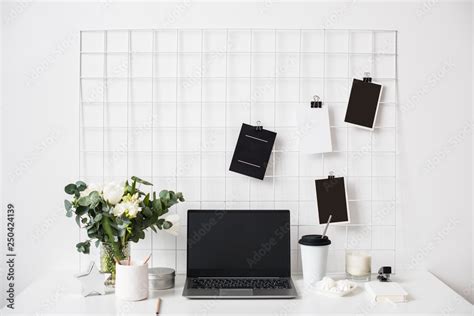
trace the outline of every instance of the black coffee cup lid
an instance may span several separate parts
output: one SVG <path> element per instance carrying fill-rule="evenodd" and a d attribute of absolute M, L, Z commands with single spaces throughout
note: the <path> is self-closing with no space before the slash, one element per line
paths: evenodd
<path fill-rule="evenodd" d="M 327 236 L 324 236 L 324 238 L 320 238 L 323 236 L 319 235 L 303 235 L 299 241 L 299 244 L 311 246 L 323 246 L 330 245 L 331 243 Z"/>

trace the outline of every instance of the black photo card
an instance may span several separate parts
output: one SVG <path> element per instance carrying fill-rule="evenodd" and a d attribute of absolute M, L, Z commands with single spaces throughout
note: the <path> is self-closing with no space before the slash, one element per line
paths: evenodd
<path fill-rule="evenodd" d="M 350 223 L 350 218 L 349 211 L 346 192 L 344 177 L 331 177 L 323 179 L 315 180 L 317 200 L 319 224 L 326 224 L 331 214 L 332 216 L 331 223 Z"/>
<path fill-rule="evenodd" d="M 268 163 L 276 137 L 276 133 L 262 128 L 246 124 L 242 124 L 241 130 L 239 136 L 229 170 L 232 171 L 262 180 L 264 179 L 265 174 Z"/>
<path fill-rule="evenodd" d="M 347 123 L 353 124 L 360 127 L 373 130 L 378 110 L 379 103 L 382 91 L 382 85 L 377 83 L 363 81 L 365 80 L 354 79 L 353 82 L 348 104 L 344 121 Z"/>

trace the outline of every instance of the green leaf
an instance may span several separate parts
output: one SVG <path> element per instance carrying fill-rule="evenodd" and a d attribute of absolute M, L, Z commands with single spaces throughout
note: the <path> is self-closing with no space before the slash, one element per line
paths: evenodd
<path fill-rule="evenodd" d="M 89 208 L 94 209 L 97 207 L 100 202 L 101 201 L 93 201 L 95 202 L 91 202 L 91 205 L 90 203 Z"/>
<path fill-rule="evenodd" d="M 183 194 L 180 192 L 178 192 L 176 193 L 176 197 L 180 202 L 184 202 L 185 200 Z"/>
<path fill-rule="evenodd" d="M 88 208 L 84 206 L 80 206 L 76 208 L 75 213 L 75 214 L 80 216 L 86 214 L 88 212 Z"/>
<path fill-rule="evenodd" d="M 131 223 L 131 221 L 127 218 L 117 218 L 117 222 L 116 224 L 112 223 L 110 223 L 111 227 L 115 228 L 118 231 L 122 230 L 126 230 L 127 228 Z"/>
<path fill-rule="evenodd" d="M 161 218 L 157 220 L 156 223 L 156 227 L 160 230 L 162 230 L 163 226 L 163 223 L 166 221 L 162 218 Z"/>
<path fill-rule="evenodd" d="M 83 191 L 87 188 L 87 184 L 85 182 L 81 181 L 77 181 L 75 184 L 76 186 L 78 191 Z"/>
<path fill-rule="evenodd" d="M 77 202 L 81 206 L 89 206 L 91 203 L 89 196 L 82 196 L 84 197 L 80 197 Z"/>
<path fill-rule="evenodd" d="M 125 229 L 122 229 L 118 230 L 118 237 L 122 237 L 121 238 L 125 235 L 126 231 Z"/>
<path fill-rule="evenodd" d="M 167 190 L 162 190 L 159 194 L 159 196 L 160 198 L 169 200 L 170 198 L 170 192 Z"/>
<path fill-rule="evenodd" d="M 135 176 L 132 176 L 131 179 L 135 182 L 140 183 L 146 185 L 151 185 L 153 184 L 149 182 L 139 178 Z"/>
<path fill-rule="evenodd" d="M 152 204 L 153 209 L 158 212 L 161 212 L 162 210 L 162 204 L 160 199 L 155 199 Z"/>
<path fill-rule="evenodd" d="M 173 225 L 172 223 L 168 221 L 164 221 L 163 225 L 163 229 L 170 229 Z"/>
<path fill-rule="evenodd" d="M 101 201 L 102 199 L 100 195 L 97 191 L 94 191 L 90 193 L 88 197 L 89 201 L 89 207 L 93 209 L 95 209 Z"/>
<path fill-rule="evenodd" d="M 90 240 L 87 241 L 78 243 L 77 242 L 76 247 L 78 252 L 86 254 L 89 254 L 90 250 Z"/>
<path fill-rule="evenodd" d="M 77 227 L 81 227 L 81 217 L 80 215 L 76 215 L 76 216 L 75 220 L 77 225 L 79 226 Z"/>
<path fill-rule="evenodd" d="M 84 224 L 86 224 L 88 222 L 88 218 L 84 217 L 81 219 L 81 223 Z"/>
<path fill-rule="evenodd" d="M 97 214 L 94 218 L 94 222 L 96 222 L 96 223 L 101 221 L 103 216 L 102 213 Z"/>
<path fill-rule="evenodd" d="M 130 193 L 131 195 L 135 194 L 136 190 L 136 181 L 135 179 L 132 183 L 131 189 L 131 193 Z"/>
<path fill-rule="evenodd" d="M 66 210 L 66 216 L 68 217 L 72 217 L 73 213 L 72 210 L 68 210 L 67 212 Z"/>
<path fill-rule="evenodd" d="M 71 195 L 76 193 L 75 192 L 77 191 L 77 188 L 75 184 L 70 184 L 66 185 L 64 190 L 65 190 L 66 193 Z"/>
<path fill-rule="evenodd" d="M 133 192 L 132 194 L 133 190 L 131 185 L 130 187 L 128 180 L 125 182 L 124 189 L 124 195 L 129 194 L 131 194 L 132 196 Z"/>
<path fill-rule="evenodd" d="M 113 230 L 112 231 L 113 235 L 114 234 L 116 229 L 117 230 L 121 229 L 120 228 L 119 225 L 113 222 L 112 222 L 108 225 L 111 225 L 109 226 L 115 230 Z"/>
<path fill-rule="evenodd" d="M 97 232 L 98 231 L 98 227 L 94 226 L 90 227 L 87 230 L 88 235 L 90 236 Z"/>
<path fill-rule="evenodd" d="M 150 194 L 148 193 L 143 200 L 144 205 L 148 206 L 149 204 L 150 198 Z"/>
<path fill-rule="evenodd" d="M 99 200 L 101 198 L 99 192 L 95 191 L 93 191 L 89 194 L 89 198 L 92 200 Z"/>
<path fill-rule="evenodd" d="M 142 212 L 145 217 L 150 217 L 154 214 L 153 213 L 149 207 L 146 207 L 142 209 Z"/>
<path fill-rule="evenodd" d="M 96 240 L 95 242 L 95 246 L 96 248 L 99 247 L 100 243 L 100 240 Z"/>
<path fill-rule="evenodd" d="M 66 200 L 64 200 L 64 204 L 66 211 L 70 211 L 72 207 L 72 203 L 70 201 Z"/>

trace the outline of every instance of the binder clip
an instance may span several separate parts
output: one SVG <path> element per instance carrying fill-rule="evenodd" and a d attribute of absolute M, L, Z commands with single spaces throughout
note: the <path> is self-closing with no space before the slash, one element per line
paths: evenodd
<path fill-rule="evenodd" d="M 335 177 L 334 172 L 332 171 L 330 171 L 328 177 L 328 179 L 334 179 Z"/>
<path fill-rule="evenodd" d="M 372 78 L 370 76 L 370 72 L 366 72 L 364 73 L 363 82 L 371 83 L 372 82 Z"/>
<path fill-rule="evenodd" d="M 263 126 L 261 125 L 261 121 L 257 121 L 256 124 L 256 128 L 255 126 L 256 131 L 260 131 L 263 130 Z"/>
<path fill-rule="evenodd" d="M 379 269 L 377 279 L 381 282 L 390 282 L 390 276 L 392 272 L 391 267 L 392 266 L 384 266 Z"/>
<path fill-rule="evenodd" d="M 313 101 L 311 101 L 311 108 L 321 108 L 322 106 L 322 101 L 320 101 L 320 97 L 318 95 L 314 95 L 313 97 Z"/>

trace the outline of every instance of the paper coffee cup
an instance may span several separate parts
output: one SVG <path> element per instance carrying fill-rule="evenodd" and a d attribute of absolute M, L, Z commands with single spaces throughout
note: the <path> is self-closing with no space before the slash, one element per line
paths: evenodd
<path fill-rule="evenodd" d="M 304 284 L 315 285 L 315 283 L 321 280 L 326 274 L 328 251 L 329 246 L 331 243 L 327 236 L 321 239 L 322 235 L 304 235 L 299 241 L 301 254 Z"/>

